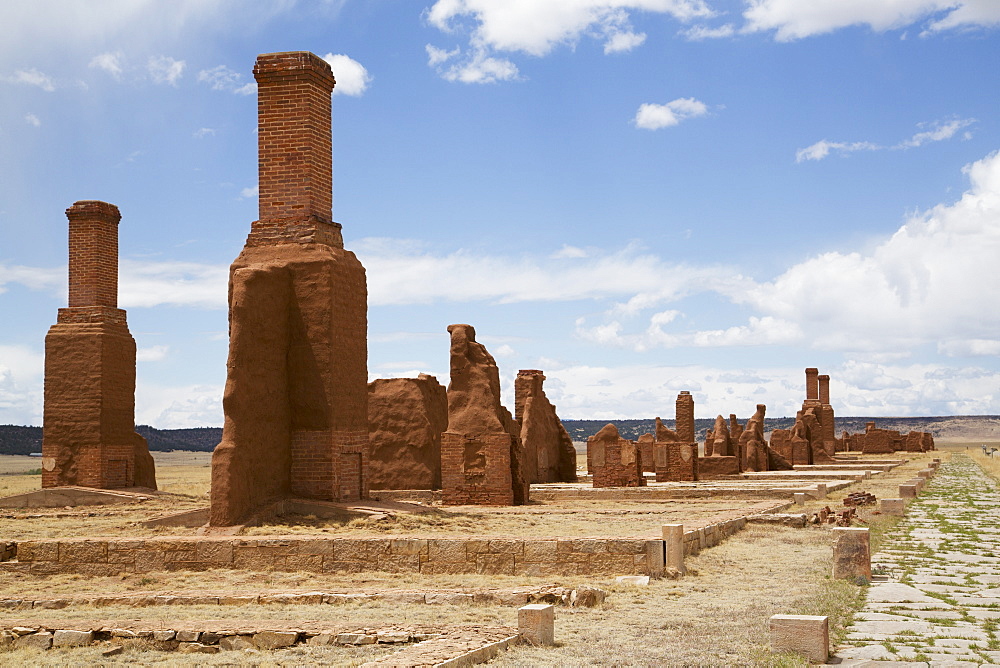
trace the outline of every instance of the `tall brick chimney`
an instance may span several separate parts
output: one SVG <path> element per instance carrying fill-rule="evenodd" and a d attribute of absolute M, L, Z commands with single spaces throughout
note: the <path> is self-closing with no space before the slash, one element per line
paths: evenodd
<path fill-rule="evenodd" d="M 68 304 L 69 308 L 96 306 L 116 308 L 118 288 L 118 227 L 121 217 L 119 210 L 115 205 L 96 200 L 82 200 L 74 204 L 65 211 L 69 221 L 69 295 Z"/>
<path fill-rule="evenodd" d="M 819 393 L 818 368 L 805 368 L 806 382 L 806 401 L 819 401 Z"/>
<path fill-rule="evenodd" d="M 332 183 L 331 94 L 336 82 L 329 64 L 314 54 L 307 52 L 284 52 L 258 55 L 253 72 L 258 85 L 258 130 L 259 220 L 253 223 L 247 245 L 264 245 L 294 242 L 315 242 L 343 248 L 340 225 L 332 221 Z"/>
<path fill-rule="evenodd" d="M 830 375 L 818 375 L 818 398 L 821 404 L 830 404 L 830 389 L 829 387 Z"/>

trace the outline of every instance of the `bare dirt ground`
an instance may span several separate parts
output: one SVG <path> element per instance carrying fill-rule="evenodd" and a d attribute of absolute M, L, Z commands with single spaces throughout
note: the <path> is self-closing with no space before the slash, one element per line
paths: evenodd
<path fill-rule="evenodd" d="M 243 571 L 169 572 L 101 577 L 70 575 L 39 577 L 0 572 L 0 598 L 36 598 L 126 592 L 138 593 L 197 592 L 257 594 L 281 591 L 387 591 L 405 589 L 446 589 L 469 591 L 492 587 L 593 584 L 610 592 L 606 602 L 595 608 L 557 608 L 555 648 L 518 647 L 493 660 L 497 665 L 804 665 L 793 657 L 771 656 L 768 651 L 767 617 L 776 613 L 830 614 L 840 629 L 860 602 L 862 588 L 828 580 L 832 541 L 827 526 L 798 529 L 753 525 L 718 546 L 688 558 L 689 576 L 678 580 L 655 580 L 645 587 L 617 583 L 612 577 L 542 578 L 474 575 L 257 573 Z M 517 624 L 517 608 L 492 605 L 423 605 L 371 601 L 336 605 L 291 605 L 116 607 L 5 611 L 3 618 L 37 618 L 120 619 L 281 619 L 326 621 L 378 628 L 390 624 Z M 173 497 L 129 506 L 54 510 L 51 517 L 32 511 L 12 511 L 0 520 L 0 538 L 61 537 L 67 535 L 132 535 L 140 530 L 129 524 L 157 512 L 207 503 L 209 455 L 194 453 L 162 459 L 157 452 L 159 485 Z M 436 519 L 464 534 L 482 533 L 491 516 L 525 523 L 509 532 L 531 531 L 530 521 L 546 520 L 545 530 L 558 530 L 560 535 L 613 535 L 605 528 L 612 523 L 622 536 L 654 532 L 656 523 L 693 521 L 749 502 L 714 498 L 710 501 L 639 503 L 578 501 L 558 509 L 531 505 L 519 512 L 441 515 Z M 153 651 L 137 643 L 117 658 L 102 658 L 94 648 L 50 652 L 0 650 L 0 663 L 34 665 L 96 664 L 185 665 L 359 665 L 386 648 L 339 651 L 304 647 L 267 653 L 232 652 L 192 657 Z M 791 510 L 810 513 L 824 506 L 839 507 L 846 492 L 865 490 L 879 497 L 895 497 L 899 482 L 913 476 L 932 457 L 948 454 L 902 455 L 913 461 L 895 470 Z M 874 542 L 894 522 L 865 508 L 861 514 L 872 530 Z M 0 476 L 25 491 L 39 487 L 37 475 Z"/>

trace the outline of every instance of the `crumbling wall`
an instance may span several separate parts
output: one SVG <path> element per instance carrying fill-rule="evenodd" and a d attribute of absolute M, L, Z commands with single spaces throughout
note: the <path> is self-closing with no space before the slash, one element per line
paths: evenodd
<path fill-rule="evenodd" d="M 520 435 L 524 452 L 523 475 L 527 483 L 568 482 L 576 481 L 576 452 L 571 438 L 556 413 L 555 407 L 548 399 L 543 388 L 545 377 L 540 370 L 520 370 L 515 382 L 515 418 L 520 425 Z"/>
<path fill-rule="evenodd" d="M 519 505 L 528 501 L 528 486 L 521 473 L 523 452 L 519 436 L 519 425 L 501 403 L 499 371 L 495 361 L 483 345 L 475 341 L 475 330 L 471 325 L 457 324 L 447 327 L 451 337 L 450 360 L 450 382 L 447 393 L 449 418 L 448 429 L 442 436 L 441 459 L 443 499 L 447 505 Z"/>
<path fill-rule="evenodd" d="M 609 423 L 596 434 L 588 438 L 587 452 L 589 468 L 593 477 L 593 487 L 626 487 L 645 486 L 645 480 L 642 474 L 641 452 L 636 443 L 622 438 L 614 424 Z"/>
<path fill-rule="evenodd" d="M 448 425 L 448 403 L 446 389 L 431 375 L 421 374 L 418 378 L 377 379 L 368 384 L 368 426 L 370 461 L 370 489 L 441 489 L 441 438 Z"/>

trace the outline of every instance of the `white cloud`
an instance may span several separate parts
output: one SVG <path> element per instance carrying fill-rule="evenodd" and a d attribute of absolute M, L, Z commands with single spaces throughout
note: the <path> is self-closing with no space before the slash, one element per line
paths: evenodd
<path fill-rule="evenodd" d="M 243 188 L 240 192 L 240 198 L 250 199 L 259 197 L 259 185 L 254 185 L 256 186 Z"/>
<path fill-rule="evenodd" d="M 946 122 L 939 121 L 918 124 L 918 127 L 928 127 L 929 129 L 917 133 L 909 138 L 891 146 L 884 146 L 865 141 L 861 142 L 832 142 L 824 139 L 810 146 L 796 151 L 796 162 L 800 163 L 809 160 L 819 161 L 825 158 L 833 151 L 843 156 L 859 151 L 900 150 L 919 147 L 930 142 L 942 141 L 953 138 L 958 131 L 975 123 L 977 119 L 954 119 Z M 963 134 L 963 139 L 969 139 L 972 135 L 967 132 Z"/>
<path fill-rule="evenodd" d="M 502 52 L 544 56 L 560 45 L 575 46 L 583 36 L 601 42 L 606 54 L 625 52 L 637 48 L 645 41 L 647 35 L 635 31 L 631 23 L 631 14 L 641 12 L 666 15 L 681 22 L 715 15 L 704 0 L 562 0 L 499 2 L 492 0 L 437 0 L 425 13 L 426 22 L 445 33 L 468 35 L 468 44 L 463 55 L 428 45 L 429 66 L 435 67 L 456 57 L 461 61 L 448 69 L 437 69 L 446 80 L 470 83 L 486 83 L 520 78 L 518 68 L 511 60 L 496 55 Z"/>
<path fill-rule="evenodd" d="M 203 138 L 207 136 L 214 136 L 216 133 L 215 129 L 213 128 L 202 127 L 195 131 L 192 135 L 195 138 Z"/>
<path fill-rule="evenodd" d="M 589 256 L 588 251 L 582 248 L 565 244 L 559 250 L 552 253 L 549 257 L 553 259 L 572 259 L 585 258 Z"/>
<path fill-rule="evenodd" d="M 604 54 L 627 52 L 639 47 L 646 41 L 647 35 L 643 33 L 635 33 L 627 31 L 612 34 L 605 43 L 604 48 Z"/>
<path fill-rule="evenodd" d="M 119 50 L 114 52 L 106 52 L 93 57 L 89 64 L 89 67 L 103 70 L 112 76 L 115 80 L 121 80 L 123 74 L 124 62 L 124 54 Z"/>
<path fill-rule="evenodd" d="M 366 90 L 373 78 L 362 64 L 344 54 L 336 54 L 328 53 L 322 58 L 331 66 L 336 82 L 333 92 L 334 96 L 340 94 L 351 96 L 361 96 Z"/>
<path fill-rule="evenodd" d="M 811 160 L 818 161 L 828 156 L 832 150 L 833 151 L 843 155 L 859 151 L 879 150 L 883 147 L 867 142 L 855 142 L 851 143 L 839 142 L 831 142 L 826 140 L 822 140 L 810 146 L 796 151 L 796 162 L 800 163 L 804 161 Z"/>
<path fill-rule="evenodd" d="M 170 348 L 168 345 L 156 345 L 151 347 L 138 348 L 136 352 L 136 362 L 153 362 L 165 360 Z"/>
<path fill-rule="evenodd" d="M 135 418 L 137 424 L 148 424 L 165 429 L 191 428 L 207 426 L 221 426 L 223 422 L 223 414 L 222 401 L 223 387 L 218 385 L 164 386 L 143 382 L 141 376 L 137 381 Z"/>
<path fill-rule="evenodd" d="M 16 70 L 12 76 L 6 78 L 7 81 L 13 83 L 36 86 L 47 92 L 52 92 L 56 89 L 53 81 L 49 76 L 34 68 L 30 68 L 25 70 Z"/>
<path fill-rule="evenodd" d="M 150 57 L 147 64 L 148 70 L 154 83 L 163 84 L 163 83 L 175 86 L 182 75 L 185 68 L 185 61 L 181 60 L 176 60 L 170 57 L 161 55 L 161 56 Z"/>
<path fill-rule="evenodd" d="M 42 380 L 44 358 L 41 351 L 25 346 L 0 344 L 0 424 L 31 425 L 41 424 L 43 395 Z"/>
<path fill-rule="evenodd" d="M 1000 356 L 1000 340 L 992 339 L 962 339 L 938 342 L 937 349 L 939 353 L 949 357 L 993 357 Z"/>
<path fill-rule="evenodd" d="M 639 128 L 653 130 L 674 126 L 685 120 L 706 115 L 708 111 L 707 105 L 693 98 L 679 98 L 665 104 L 643 103 L 639 108 L 633 120 L 634 124 Z"/>
<path fill-rule="evenodd" d="M 219 65 L 215 67 L 200 71 L 197 76 L 197 81 L 208 84 L 212 90 L 223 91 L 243 95 L 249 95 L 256 92 L 256 84 L 252 82 L 244 84 L 242 74 L 231 69 L 224 65 Z"/>
<path fill-rule="evenodd" d="M 29 113 L 24 116 L 26 123 L 35 127 L 40 127 L 42 123 L 38 116 L 32 113 Z"/>
<path fill-rule="evenodd" d="M 926 33 L 961 27 L 992 27 L 1000 25 L 1000 5 L 993 0 L 883 0 L 876 2 L 861 0 L 811 0 L 804 2 L 797 0 L 752 0 L 744 13 L 746 23 L 744 30 L 748 32 L 775 31 L 775 38 L 780 41 L 788 41 L 831 32 L 843 28 L 856 25 L 865 26 L 877 32 L 900 28 L 929 20 Z"/>
<path fill-rule="evenodd" d="M 207 265 L 191 262 L 141 262 L 129 259 L 121 259 L 119 265 L 119 303 L 122 308 L 143 307 L 153 307 L 167 305 L 217 309 L 227 308 L 228 265 Z"/>
<path fill-rule="evenodd" d="M 700 41 L 708 39 L 717 39 L 731 37 L 737 32 L 734 24 L 728 23 L 714 28 L 701 25 L 693 26 L 681 33 L 689 40 L 694 41 Z"/>

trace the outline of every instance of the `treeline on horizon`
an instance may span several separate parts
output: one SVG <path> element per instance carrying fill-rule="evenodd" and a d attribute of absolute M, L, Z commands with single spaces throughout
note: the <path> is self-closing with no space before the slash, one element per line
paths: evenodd
<path fill-rule="evenodd" d="M 136 431 L 145 438 L 151 451 L 192 451 L 211 452 L 222 439 L 222 427 L 208 427 L 177 429 L 159 429 L 146 425 L 136 425 Z M 978 420 L 987 419 L 1000 421 L 1000 416 L 985 415 L 978 416 L 894 417 L 836 417 L 836 431 L 838 436 L 844 431 L 855 433 L 864 432 L 866 422 L 875 421 L 880 428 L 900 431 L 905 433 L 911 430 L 927 431 L 936 437 L 935 424 L 947 420 Z M 579 420 L 564 419 L 563 424 L 574 441 L 584 441 L 610 422 L 614 423 L 623 437 L 635 441 L 643 434 L 654 432 L 654 419 Z M 42 428 L 37 426 L 0 425 L 0 454 L 11 455 L 28 455 L 42 452 Z M 765 418 L 765 430 L 788 429 L 794 424 L 794 418 L 790 417 Z M 694 421 L 698 440 L 704 440 L 706 431 L 714 425 L 714 419 L 698 418 Z M 674 419 L 662 421 L 669 428 L 674 429 Z"/>

